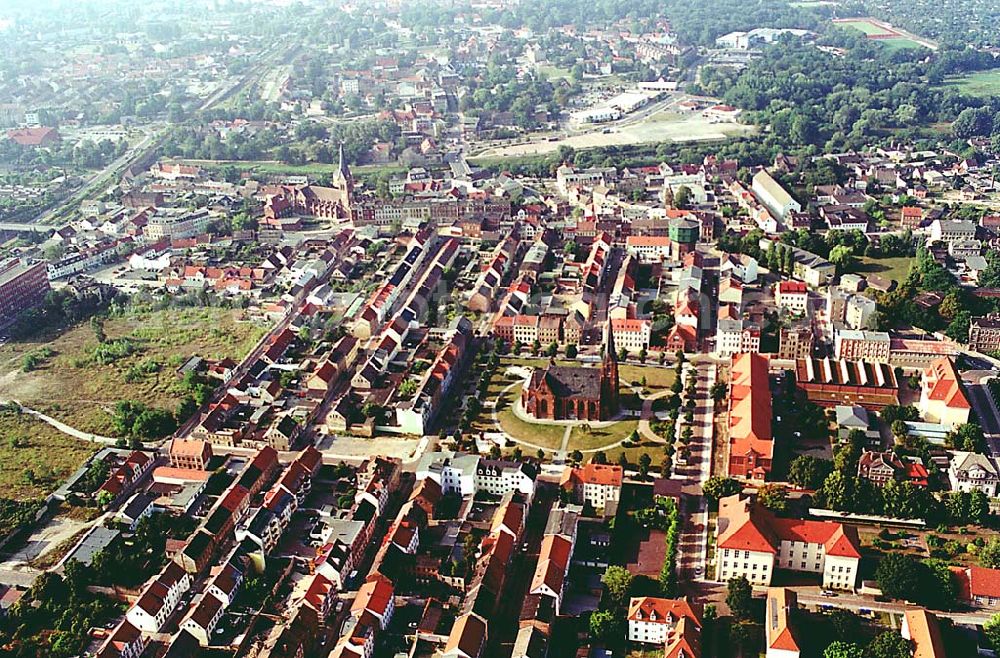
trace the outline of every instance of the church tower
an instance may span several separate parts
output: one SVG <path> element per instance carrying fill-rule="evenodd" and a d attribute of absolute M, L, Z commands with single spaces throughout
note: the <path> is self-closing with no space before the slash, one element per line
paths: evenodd
<path fill-rule="evenodd" d="M 335 187 L 341 189 L 349 194 L 353 191 L 353 179 L 345 159 L 343 141 L 339 146 L 338 165 L 337 169 L 333 176 L 333 183 Z"/>
<path fill-rule="evenodd" d="M 607 415 L 602 417 L 610 418 L 619 411 L 619 383 L 618 360 L 613 333 L 612 322 L 609 318 L 606 325 L 605 348 L 604 360 L 602 365 L 601 388 L 601 405 L 606 409 Z"/>

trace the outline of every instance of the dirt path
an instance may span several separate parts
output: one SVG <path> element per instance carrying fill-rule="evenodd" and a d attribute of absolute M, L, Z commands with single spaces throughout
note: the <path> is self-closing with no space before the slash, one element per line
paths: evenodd
<path fill-rule="evenodd" d="M 16 400 L 0 400 L 0 404 L 15 404 L 20 408 L 22 412 L 48 424 L 59 431 L 70 436 L 93 443 L 100 443 L 113 446 L 117 444 L 118 439 L 81 431 L 36 410 L 26 407 Z"/>

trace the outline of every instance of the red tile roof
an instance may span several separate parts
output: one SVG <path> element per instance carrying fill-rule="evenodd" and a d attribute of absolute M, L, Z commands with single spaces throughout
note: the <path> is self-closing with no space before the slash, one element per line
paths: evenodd
<path fill-rule="evenodd" d="M 384 615 L 394 596 L 394 588 L 392 582 L 382 574 L 375 574 L 372 578 L 362 585 L 358 592 L 351 609 L 353 613 L 368 611 L 380 617 Z"/>
<path fill-rule="evenodd" d="M 905 622 L 914 646 L 913 658 L 945 658 L 945 651 L 940 632 L 938 621 L 936 616 L 924 609 L 912 609 L 905 612 Z"/>
<path fill-rule="evenodd" d="M 699 604 L 691 604 L 686 598 L 672 599 L 649 597 L 635 597 L 630 600 L 627 620 L 640 620 L 648 622 L 658 622 L 674 624 L 678 619 L 687 618 L 699 628 L 702 626 L 702 619 L 703 607 Z"/>
<path fill-rule="evenodd" d="M 946 356 L 934 360 L 924 372 L 924 386 L 928 400 L 943 401 L 949 408 L 960 409 L 971 409 L 970 405 L 963 390 L 958 373 L 952 360 Z"/>
<path fill-rule="evenodd" d="M 765 633 L 768 650 L 778 650 L 794 652 L 798 654 L 800 647 L 793 631 L 789 624 L 789 614 L 797 605 L 797 598 L 794 591 L 783 588 L 768 588 L 766 596 Z"/>
<path fill-rule="evenodd" d="M 33 128 L 13 129 L 8 131 L 7 135 L 9 139 L 22 146 L 40 146 L 50 142 L 57 141 L 59 137 L 58 132 L 55 128 L 49 127 L 35 127 Z"/>
<path fill-rule="evenodd" d="M 539 557 L 536 569 L 529 591 L 533 592 L 544 585 L 557 594 L 561 592 L 565 576 L 569 563 L 572 547 L 570 540 L 560 535 L 546 535 L 542 541 Z"/>
<path fill-rule="evenodd" d="M 778 290 L 781 295 L 790 294 L 807 294 L 807 286 L 804 282 L 794 281 L 781 281 L 778 286 Z"/>
<path fill-rule="evenodd" d="M 699 629 L 686 618 L 682 618 L 669 634 L 666 641 L 664 651 L 664 658 L 701 658 L 701 647 Z"/>
<path fill-rule="evenodd" d="M 561 483 L 564 487 L 579 484 L 589 484 L 621 487 L 623 478 L 623 468 L 619 465 L 589 463 L 583 466 L 566 469 L 563 473 Z"/>
<path fill-rule="evenodd" d="M 731 370 L 730 399 L 730 454 L 742 456 L 753 453 L 769 459 L 773 457 L 772 411 L 767 358 L 757 354 L 744 353 L 734 357 Z"/>
<path fill-rule="evenodd" d="M 823 545 L 826 555 L 860 558 L 860 545 L 856 531 L 853 527 L 834 522 L 779 518 L 763 508 L 755 505 L 748 499 L 738 494 L 719 500 L 719 535 L 718 547 L 726 549 L 747 550 L 775 554 L 782 540 L 795 541 Z"/>
<path fill-rule="evenodd" d="M 973 566 L 968 569 L 970 586 L 969 588 L 971 596 L 979 596 L 996 598 L 1000 598 L 1000 570 L 985 568 L 977 566 Z"/>

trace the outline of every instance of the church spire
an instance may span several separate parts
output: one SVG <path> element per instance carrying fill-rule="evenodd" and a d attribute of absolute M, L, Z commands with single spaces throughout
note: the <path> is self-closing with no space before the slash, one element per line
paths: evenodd
<path fill-rule="evenodd" d="M 619 388 L 620 384 L 618 366 L 618 358 L 614 339 L 612 319 L 608 318 L 606 326 L 605 347 L 605 355 L 602 368 L 602 406 L 606 409 L 608 418 L 612 416 L 619 410 Z"/>
<path fill-rule="evenodd" d="M 617 355 L 616 353 L 614 339 L 612 323 L 611 319 L 608 319 L 606 327 L 605 344 L 606 348 L 605 361 L 609 359 L 617 363 Z"/>
<path fill-rule="evenodd" d="M 342 185 L 346 188 L 352 187 L 353 182 L 350 171 L 346 162 L 344 152 L 344 146 L 343 142 L 340 142 L 338 152 L 338 164 L 337 169 L 334 175 L 334 181 L 338 186 Z"/>

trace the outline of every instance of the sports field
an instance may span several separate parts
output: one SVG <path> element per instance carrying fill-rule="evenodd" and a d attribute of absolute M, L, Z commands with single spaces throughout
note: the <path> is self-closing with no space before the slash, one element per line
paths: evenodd
<path fill-rule="evenodd" d="M 923 47 L 936 50 L 938 44 L 873 18 L 846 18 L 844 19 L 834 19 L 834 23 L 838 26 L 859 31 L 866 35 L 868 39 L 875 40 L 891 49 L 919 48 Z"/>

